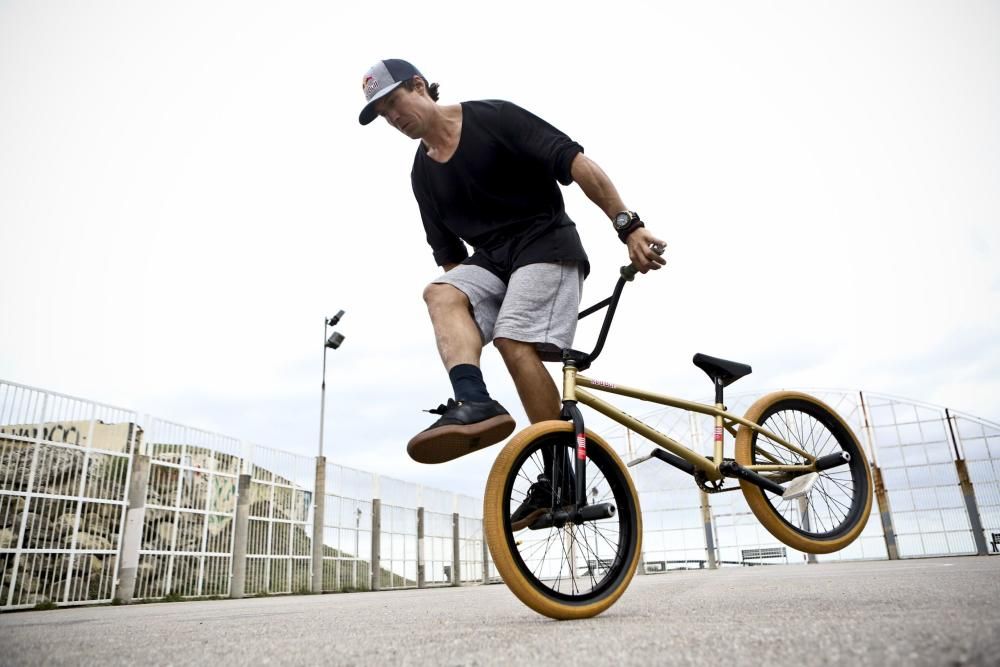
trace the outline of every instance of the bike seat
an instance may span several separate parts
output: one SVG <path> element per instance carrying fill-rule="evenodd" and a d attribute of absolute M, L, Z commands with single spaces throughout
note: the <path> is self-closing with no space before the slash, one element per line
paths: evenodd
<path fill-rule="evenodd" d="M 722 386 L 727 386 L 752 372 L 751 366 L 741 363 L 713 357 L 696 352 L 693 358 L 693 363 L 709 375 L 713 382 L 721 381 Z"/>

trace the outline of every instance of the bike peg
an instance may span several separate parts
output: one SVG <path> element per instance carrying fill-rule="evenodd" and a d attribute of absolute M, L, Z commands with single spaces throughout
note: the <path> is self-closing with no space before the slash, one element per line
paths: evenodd
<path fill-rule="evenodd" d="M 627 463 L 627 467 L 633 467 L 644 462 L 653 458 L 653 454 L 649 454 L 649 455 L 635 459 Z"/>

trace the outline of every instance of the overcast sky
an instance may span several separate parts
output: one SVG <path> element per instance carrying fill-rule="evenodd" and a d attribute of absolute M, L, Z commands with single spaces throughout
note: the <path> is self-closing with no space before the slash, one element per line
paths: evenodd
<path fill-rule="evenodd" d="M 275 447 L 314 455 L 318 439 L 323 318 L 343 308 L 344 345 L 329 356 L 326 453 L 335 462 L 478 496 L 496 448 L 444 466 L 422 466 L 407 459 L 404 444 L 435 417 L 422 413 L 450 396 L 420 293 L 437 274 L 408 184 L 415 144 L 382 122 L 360 127 L 361 76 L 379 58 L 407 58 L 441 87 L 442 103 L 502 97 L 536 112 L 580 142 L 657 235 L 669 240 L 668 268 L 629 284 L 605 353 L 591 376 L 692 398 L 709 397 L 711 384 L 689 361 L 696 351 L 752 363 L 755 372 L 733 388 L 825 387 L 884 391 L 1000 421 L 1000 6 L 995 2 L 508 2 L 504 3 L 158 2 L 3 2 L 0 12 L 0 378 L 121 406 Z M 626 255 L 609 223 L 574 185 L 563 191 L 593 263 L 583 301 L 605 298 Z M 526 426 L 511 383 L 493 347 L 484 351 L 483 366 L 491 392 Z M 580 328 L 578 348 L 592 341 L 592 326 Z"/>

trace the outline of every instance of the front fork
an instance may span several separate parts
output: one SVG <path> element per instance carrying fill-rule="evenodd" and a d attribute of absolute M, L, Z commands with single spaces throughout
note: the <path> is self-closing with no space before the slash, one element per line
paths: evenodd
<path fill-rule="evenodd" d="M 555 463 L 560 468 L 564 468 L 568 476 L 567 488 L 572 489 L 575 499 L 575 505 L 579 508 L 586 506 L 586 482 L 585 477 L 586 455 L 586 440 L 584 420 L 575 400 L 564 400 L 561 418 L 573 422 L 575 439 L 575 454 L 572 458 L 573 464 L 566 460 L 569 456 L 560 456 Z M 562 470 L 556 470 L 557 477 Z"/>
<path fill-rule="evenodd" d="M 573 465 L 567 466 L 568 478 L 567 488 L 572 490 L 578 509 L 586 505 L 585 471 L 586 461 L 586 440 L 584 418 L 578 407 L 575 395 L 577 370 L 576 365 L 571 361 L 564 363 L 563 372 L 563 396 L 561 418 L 567 421 L 572 421 L 574 428 L 575 455 L 572 459 Z M 570 457 L 566 456 L 559 459 L 566 459 Z"/>

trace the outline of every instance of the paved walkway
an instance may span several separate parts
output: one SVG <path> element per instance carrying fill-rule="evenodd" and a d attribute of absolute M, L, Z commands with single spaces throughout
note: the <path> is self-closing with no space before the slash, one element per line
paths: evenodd
<path fill-rule="evenodd" d="M 5 665 L 63 664 L 244 665 L 278 664 L 439 665 L 653 665 L 1000 665 L 1000 557 L 959 558 L 743 568 L 670 573 L 636 578 L 627 594 L 606 613 L 592 620 L 553 622 L 523 607 L 502 585 L 461 588 L 66 609 L 0 614 L 0 655 Z"/>

